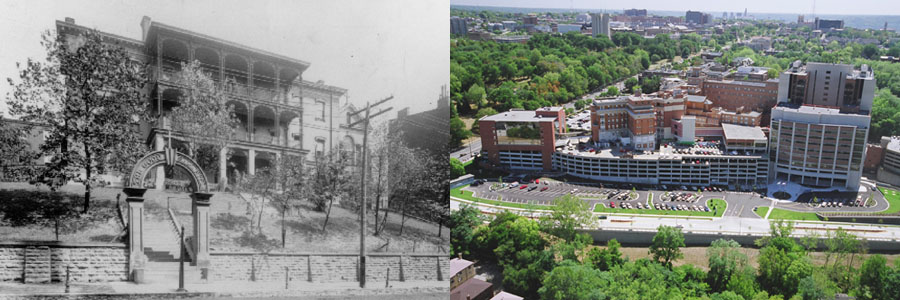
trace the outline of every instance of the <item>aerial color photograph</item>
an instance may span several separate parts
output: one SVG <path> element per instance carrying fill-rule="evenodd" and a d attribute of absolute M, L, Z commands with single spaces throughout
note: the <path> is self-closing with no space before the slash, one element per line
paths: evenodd
<path fill-rule="evenodd" d="M 900 299 L 900 33 L 900 1 L 725 1 L 451 0 L 449 20 L 450 178 L 450 299 L 717 299 L 740 300 L 787 299 Z"/>

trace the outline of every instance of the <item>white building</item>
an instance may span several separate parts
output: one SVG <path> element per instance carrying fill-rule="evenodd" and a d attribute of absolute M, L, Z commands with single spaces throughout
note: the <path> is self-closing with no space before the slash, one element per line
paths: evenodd
<path fill-rule="evenodd" d="M 610 35 L 610 25 L 609 27 L 610 18 L 609 14 L 603 13 L 598 14 L 592 14 L 592 36 L 597 37 L 603 35 L 609 37 Z"/>

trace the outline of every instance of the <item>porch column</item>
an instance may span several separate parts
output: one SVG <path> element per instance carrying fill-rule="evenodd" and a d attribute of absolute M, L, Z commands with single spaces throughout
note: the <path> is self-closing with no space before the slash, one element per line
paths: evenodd
<path fill-rule="evenodd" d="M 227 180 L 227 153 L 228 149 L 224 146 L 219 152 L 219 174 L 218 183 L 220 191 L 225 191 L 228 183 Z"/>
<path fill-rule="evenodd" d="M 247 171 L 249 175 L 255 175 L 255 159 L 256 151 L 253 149 L 248 149 L 248 156 L 247 163 L 248 169 Z"/>
<path fill-rule="evenodd" d="M 143 216 L 144 200 L 143 195 L 147 190 L 143 188 L 125 188 L 124 191 L 127 196 L 126 201 L 128 205 L 128 244 L 129 254 L 128 275 L 130 280 L 136 283 L 144 283 L 144 271 L 145 265 L 148 259 L 144 253 L 144 247 L 142 235 L 143 223 Z"/>
<path fill-rule="evenodd" d="M 275 166 L 275 170 L 280 173 L 282 166 L 283 162 L 282 161 L 283 157 L 284 157 L 281 152 L 276 152 L 275 155 L 275 163 L 274 161 Z"/>
<path fill-rule="evenodd" d="M 253 103 L 248 103 L 248 140 L 251 142 L 255 141 L 254 140 L 254 133 L 255 127 L 253 123 L 254 123 L 254 111 L 255 105 L 254 107 Z"/>
<path fill-rule="evenodd" d="M 164 167 L 165 166 L 161 165 L 156 168 L 155 173 L 155 190 L 164 190 L 165 188 L 164 184 L 165 180 L 165 172 Z M 155 136 L 154 143 L 154 151 L 160 151 L 164 150 L 165 146 L 165 140 L 163 136 L 158 132 L 157 132 Z M 138 186 L 143 186 L 143 183 L 131 183 L 131 185 Z"/>
<path fill-rule="evenodd" d="M 277 144 L 282 144 L 283 134 L 282 136 L 281 123 L 281 118 L 280 113 L 281 113 L 280 109 L 276 106 L 272 109 L 274 109 L 274 116 L 273 121 L 275 128 L 274 128 L 277 135 L 274 140 L 272 144 L 279 145 Z"/>
<path fill-rule="evenodd" d="M 191 194 L 194 208 L 193 212 L 194 238 L 192 242 L 195 253 L 195 258 L 192 264 L 201 268 L 203 279 L 208 273 L 208 269 L 210 264 L 209 253 L 209 238 L 208 233 L 210 197 L 214 194 L 197 192 Z"/>

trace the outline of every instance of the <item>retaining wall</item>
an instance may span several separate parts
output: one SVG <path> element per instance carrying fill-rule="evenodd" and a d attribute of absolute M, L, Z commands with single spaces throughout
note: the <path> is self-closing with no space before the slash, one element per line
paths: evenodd
<path fill-rule="evenodd" d="M 128 253 L 125 244 L 57 243 L 0 242 L 0 281 L 16 281 L 30 283 L 40 283 L 61 282 L 65 281 L 67 265 L 70 267 L 70 280 L 76 282 L 99 282 L 122 281 L 128 280 Z"/>
<path fill-rule="evenodd" d="M 590 234 L 594 241 L 603 244 L 614 238 L 624 246 L 633 247 L 647 247 L 651 245 L 653 236 L 657 233 L 653 231 L 604 230 L 587 230 L 579 229 L 579 233 L 585 233 Z M 757 247 L 754 243 L 754 241 L 766 235 L 748 234 L 741 235 L 733 234 L 720 234 L 700 233 L 689 231 L 684 231 L 685 242 L 685 246 L 690 247 L 705 247 L 710 245 L 713 241 L 721 238 L 734 240 L 744 247 Z M 900 241 L 896 240 L 873 240 L 867 240 L 867 246 L 871 253 L 900 253 Z M 824 244 L 824 238 L 820 238 L 818 248 L 823 250 Z"/>
<path fill-rule="evenodd" d="M 268 253 L 212 252 L 210 256 L 210 281 L 220 281 L 236 280 L 243 281 L 284 281 L 286 267 L 292 281 L 323 282 L 353 282 L 358 281 L 359 254 L 303 253 Z M 449 257 L 445 254 L 379 254 L 367 255 L 366 282 L 384 282 L 390 276 L 389 281 L 424 280 L 449 280 Z"/>

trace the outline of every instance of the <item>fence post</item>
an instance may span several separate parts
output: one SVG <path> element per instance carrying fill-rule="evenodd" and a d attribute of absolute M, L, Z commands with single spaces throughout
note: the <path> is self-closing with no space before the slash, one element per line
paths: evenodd
<path fill-rule="evenodd" d="M 388 288 L 389 286 L 390 270 L 390 268 L 387 268 L 387 272 L 386 279 L 385 288 Z"/>
<path fill-rule="evenodd" d="M 65 289 L 65 293 L 69 293 L 70 291 L 70 269 L 71 265 L 67 265 L 66 268 L 66 274 Z"/>

